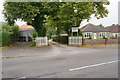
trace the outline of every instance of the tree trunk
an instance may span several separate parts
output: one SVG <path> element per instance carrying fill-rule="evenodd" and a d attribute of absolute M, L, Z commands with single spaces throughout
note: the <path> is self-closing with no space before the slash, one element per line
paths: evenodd
<path fill-rule="evenodd" d="M 32 23 L 32 24 L 36 30 L 37 33 L 38 31 L 38 36 L 42 37 L 46 36 L 46 29 L 43 24 L 44 24 L 44 19 L 45 19 L 43 15 L 38 14 L 34 19 Z"/>
<path fill-rule="evenodd" d="M 57 27 L 57 32 L 58 38 L 58 42 L 60 42 L 60 29 L 61 28 Z"/>

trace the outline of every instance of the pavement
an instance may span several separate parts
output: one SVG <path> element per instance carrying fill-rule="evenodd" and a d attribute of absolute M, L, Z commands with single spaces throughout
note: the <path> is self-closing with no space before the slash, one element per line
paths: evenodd
<path fill-rule="evenodd" d="M 110 46 L 85 48 L 79 47 L 75 47 L 64 45 L 59 44 L 54 42 L 52 42 L 50 46 L 41 48 L 32 47 L 28 46 L 23 46 L 20 42 L 21 46 L 18 46 L 7 49 L 2 52 L 3 57 L 7 57 L 6 58 L 2 60 L 2 64 L 3 78 L 14 78 L 18 79 L 23 78 L 118 78 L 118 61 L 119 63 L 118 56 L 118 47 L 116 46 Z"/>

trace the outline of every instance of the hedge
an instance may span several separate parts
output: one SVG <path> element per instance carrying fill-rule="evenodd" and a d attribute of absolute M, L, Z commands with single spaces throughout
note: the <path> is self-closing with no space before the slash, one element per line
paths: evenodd
<path fill-rule="evenodd" d="M 0 46 L 5 46 L 10 45 L 11 41 L 11 36 L 10 32 L 0 32 Z"/>
<path fill-rule="evenodd" d="M 7 24 L 5 24 L 0 27 L 1 28 L 0 31 L 0 44 L 1 48 L 2 46 L 6 46 L 11 44 L 17 41 L 19 37 L 19 27 L 17 26 L 10 26 Z"/>
<path fill-rule="evenodd" d="M 53 41 L 62 43 L 63 44 L 68 44 L 68 36 L 63 36 L 57 37 L 59 36 L 56 36 L 52 37 Z M 60 38 L 60 39 L 59 40 L 59 38 Z"/>

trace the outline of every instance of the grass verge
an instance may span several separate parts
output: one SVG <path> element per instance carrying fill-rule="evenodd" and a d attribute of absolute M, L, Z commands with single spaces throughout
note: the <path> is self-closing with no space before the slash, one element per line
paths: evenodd
<path fill-rule="evenodd" d="M 83 48 L 88 47 L 96 47 L 109 46 L 120 46 L 120 45 L 116 44 L 111 44 L 107 45 L 70 45 L 68 46 L 80 47 L 85 47 Z"/>
<path fill-rule="evenodd" d="M 4 50 L 10 47 L 8 46 L 4 46 L 6 47 L 0 47 L 0 51 Z"/>

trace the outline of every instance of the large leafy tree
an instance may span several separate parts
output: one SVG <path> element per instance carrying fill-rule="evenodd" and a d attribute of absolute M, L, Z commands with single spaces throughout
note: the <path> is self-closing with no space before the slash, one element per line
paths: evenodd
<path fill-rule="evenodd" d="M 45 23 L 54 27 L 54 29 L 56 29 L 58 35 L 60 34 L 61 30 L 63 30 L 68 34 L 70 34 L 70 31 L 71 27 L 75 25 L 79 27 L 79 26 L 83 20 L 87 19 L 89 21 L 91 17 L 91 15 L 94 15 L 97 19 L 102 18 L 107 16 L 108 12 L 108 11 L 105 6 L 109 4 L 109 2 L 45 2 L 26 2 L 6 2 L 4 5 L 4 12 L 3 12 L 6 18 L 6 19 L 10 25 L 13 25 L 15 21 L 16 20 L 21 19 L 29 24 L 33 25 L 40 36 L 45 36 L 46 30 Z M 47 22 L 46 20 L 46 15 L 48 20 Z M 76 13 L 75 11 L 76 9 Z"/>
<path fill-rule="evenodd" d="M 66 33 L 70 34 L 70 31 L 71 27 L 75 26 L 79 27 L 82 21 L 84 21 L 86 19 L 88 22 L 91 18 L 91 15 L 93 15 L 98 19 L 102 18 L 107 17 L 108 11 L 104 5 L 108 5 L 110 3 L 108 2 L 105 3 L 101 2 L 76 2 L 72 3 L 67 3 L 61 6 L 60 13 L 62 14 L 58 14 L 61 16 L 63 25 L 65 27 L 63 27 L 66 32 Z"/>
<path fill-rule="evenodd" d="M 45 29 L 44 24 L 43 24 L 45 19 L 44 17 L 47 13 L 48 15 L 48 12 L 45 7 L 45 3 L 41 3 L 33 2 L 35 3 L 27 2 L 6 2 L 4 5 L 4 10 L 3 12 L 6 18 L 6 19 L 10 25 L 13 25 L 15 21 L 16 20 L 20 19 L 26 22 L 28 23 L 26 24 L 30 24 L 34 26 L 36 30 L 39 34 L 39 36 L 45 36 L 45 32 L 46 34 Z"/>
<path fill-rule="evenodd" d="M 87 20 L 88 22 L 91 18 L 91 16 L 93 16 L 97 18 L 98 19 L 102 18 L 107 17 L 108 11 L 105 6 L 105 5 L 109 5 L 109 2 L 66 2 L 62 3 L 57 3 L 57 5 L 55 6 L 54 4 L 55 8 L 51 8 L 52 11 L 53 9 L 53 14 L 49 15 L 50 16 L 49 20 L 51 21 L 47 24 L 50 25 L 51 25 L 58 29 L 59 29 L 59 28 L 63 30 L 69 35 L 71 35 L 71 29 L 74 25 L 75 26 L 79 27 L 82 21 Z M 57 30 L 59 33 L 57 34 L 60 34 L 60 32 L 61 31 Z M 57 6 L 57 9 L 56 7 Z M 58 10 L 55 10 L 56 9 Z"/>

